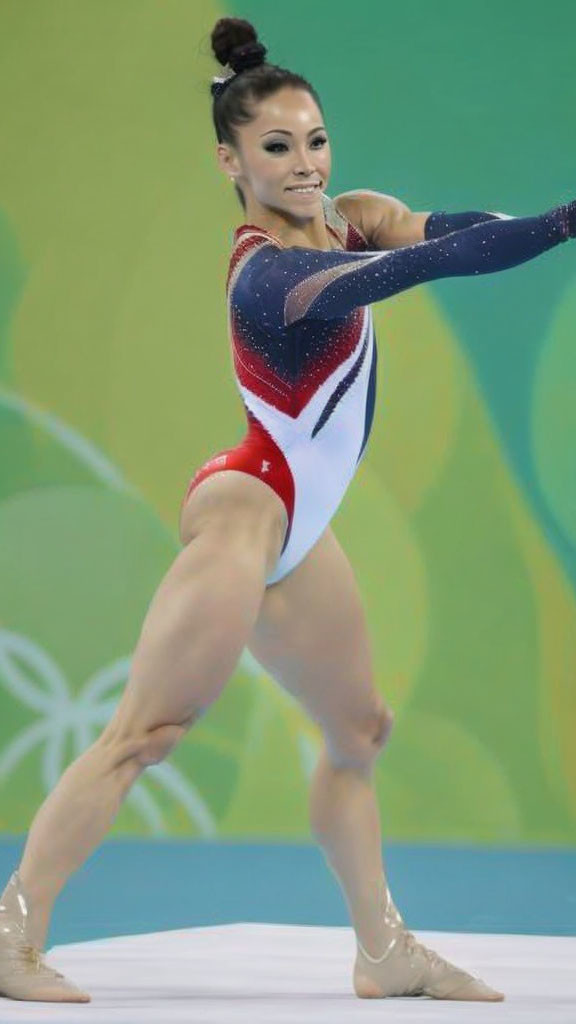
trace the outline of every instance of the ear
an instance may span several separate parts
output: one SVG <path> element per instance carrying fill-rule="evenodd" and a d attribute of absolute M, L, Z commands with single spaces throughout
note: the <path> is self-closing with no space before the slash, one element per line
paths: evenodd
<path fill-rule="evenodd" d="M 232 148 L 228 145 L 224 143 L 219 143 L 216 150 L 218 163 L 220 168 L 228 177 L 232 177 L 240 173 L 237 158 Z"/>

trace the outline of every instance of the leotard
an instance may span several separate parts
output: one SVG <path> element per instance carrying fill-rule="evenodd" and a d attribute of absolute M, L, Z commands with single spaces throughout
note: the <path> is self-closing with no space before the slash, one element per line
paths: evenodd
<path fill-rule="evenodd" d="M 338 210 L 333 199 L 321 195 L 327 229 L 342 248 L 329 251 L 286 246 L 269 231 L 246 223 L 235 230 L 227 283 L 228 319 L 235 379 L 247 414 L 248 430 L 240 444 L 217 453 L 197 470 L 182 501 L 210 474 L 229 469 L 250 473 L 270 486 L 281 499 L 287 512 L 287 528 L 278 562 L 266 580 L 267 587 L 279 581 L 301 562 L 331 521 L 366 451 L 374 414 L 377 370 L 377 350 L 370 304 L 418 284 L 443 277 L 495 272 L 521 263 L 569 238 L 573 204 L 561 206 L 537 217 L 517 218 L 494 214 L 477 214 L 483 222 L 395 250 L 370 250 L 367 239 Z M 440 213 L 428 218 L 436 233 L 442 231 Z"/>

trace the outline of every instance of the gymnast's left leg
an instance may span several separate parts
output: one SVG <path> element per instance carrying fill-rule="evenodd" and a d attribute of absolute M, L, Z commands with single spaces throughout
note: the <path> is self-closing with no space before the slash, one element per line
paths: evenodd
<path fill-rule="evenodd" d="M 361 600 L 351 566 L 329 527 L 299 566 L 283 580 L 267 590 L 248 646 L 262 666 L 301 703 L 323 731 L 325 743 L 312 780 L 310 799 L 311 827 L 342 889 L 357 937 L 357 954 L 353 977 L 355 993 L 361 997 L 425 995 L 443 999 L 500 1001 L 505 996 L 418 943 L 401 918 L 388 889 L 382 857 L 382 837 L 372 768 L 391 730 L 393 715 L 373 686 L 369 643 Z"/>
<path fill-rule="evenodd" d="M 419 943 L 405 925 L 390 894 L 381 857 L 382 843 L 377 800 L 373 778 L 373 764 L 389 733 L 392 724 L 388 709 L 381 707 L 373 712 L 371 727 L 369 717 L 365 727 L 341 742 L 329 735 L 316 767 L 311 789 L 311 819 L 312 831 L 322 847 L 327 861 L 341 886 L 357 936 L 357 955 L 354 970 L 354 990 L 359 997 L 380 998 L 385 996 L 426 995 L 441 999 L 500 1001 L 504 996 L 467 972 L 449 963 L 433 951 Z"/>

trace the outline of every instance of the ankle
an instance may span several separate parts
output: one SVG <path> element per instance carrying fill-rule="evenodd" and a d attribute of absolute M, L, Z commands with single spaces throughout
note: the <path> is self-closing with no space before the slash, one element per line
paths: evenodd
<path fill-rule="evenodd" d="M 26 922 L 26 935 L 30 944 L 41 951 L 44 949 L 49 923 L 50 916 L 55 897 L 52 893 L 48 893 L 45 887 L 37 888 L 24 877 L 20 867 L 15 873 L 18 885 L 18 890 L 24 901 Z"/>
<path fill-rule="evenodd" d="M 360 907 L 363 912 L 357 914 L 354 922 L 358 947 L 369 962 L 380 963 L 389 955 L 396 946 L 399 935 L 406 930 L 405 924 L 391 896 L 385 877 L 380 882 L 376 905 L 364 906 Z M 375 908 L 377 912 L 376 918 L 374 914 Z"/>
<path fill-rule="evenodd" d="M 390 936 L 381 935 L 376 940 L 368 941 L 366 945 L 362 943 L 357 934 L 356 939 L 358 948 L 365 959 L 371 963 L 376 964 L 382 963 L 392 951 L 395 945 L 395 939 Z"/>
<path fill-rule="evenodd" d="M 17 871 L 20 884 L 25 899 L 34 905 L 52 905 L 65 884 L 64 880 L 58 882 L 51 878 L 47 878 L 45 875 L 34 872 L 24 865 L 21 865 Z"/>

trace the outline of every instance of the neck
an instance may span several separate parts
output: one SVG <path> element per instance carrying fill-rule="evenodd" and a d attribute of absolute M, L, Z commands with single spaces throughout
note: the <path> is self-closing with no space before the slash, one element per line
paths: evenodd
<path fill-rule="evenodd" d="M 287 247 L 298 247 L 328 250 L 335 248 L 334 240 L 327 230 L 321 198 L 318 196 L 318 205 L 313 215 L 306 217 L 296 217 L 285 211 L 281 211 L 271 207 L 265 207 L 259 204 L 253 205 L 248 203 L 246 208 L 245 223 L 252 224 L 269 232 L 279 239 Z"/>

